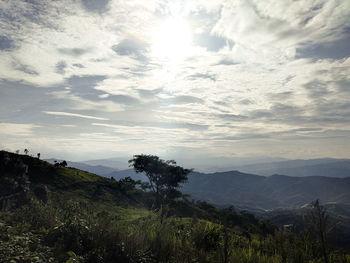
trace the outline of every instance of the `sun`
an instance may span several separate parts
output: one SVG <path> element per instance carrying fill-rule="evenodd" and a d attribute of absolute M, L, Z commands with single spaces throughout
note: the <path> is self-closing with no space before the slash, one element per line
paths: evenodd
<path fill-rule="evenodd" d="M 176 11 L 172 11 L 169 17 L 161 21 L 154 29 L 152 33 L 152 54 L 154 58 L 162 63 L 170 70 L 174 70 L 179 67 L 186 57 L 190 56 L 191 50 L 191 35 L 189 27 L 185 18 L 181 14 L 180 12 L 175 10 Z"/>

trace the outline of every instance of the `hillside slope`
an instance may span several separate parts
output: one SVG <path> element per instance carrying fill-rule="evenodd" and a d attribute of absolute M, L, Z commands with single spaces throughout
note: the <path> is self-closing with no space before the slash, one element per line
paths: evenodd
<path fill-rule="evenodd" d="M 91 165 L 81 162 L 75 162 L 67 161 L 68 167 L 70 167 L 85 171 L 102 176 L 104 176 L 107 174 L 117 171 L 117 169 L 106 166 L 100 165 Z M 54 164 L 55 161 L 60 162 L 64 160 L 55 159 L 51 158 L 52 159 L 47 159 L 43 160 L 46 161 L 52 164 Z"/>
<path fill-rule="evenodd" d="M 143 206 L 143 202 L 144 198 L 137 196 L 141 193 L 136 193 L 132 196 L 126 194 L 121 187 L 118 181 L 113 180 L 91 173 L 74 168 L 66 167 L 55 167 L 54 165 L 39 159 L 24 155 L 18 155 L 11 153 L 0 151 L 0 163 L 3 164 L 7 158 L 11 162 L 19 162 L 24 164 L 27 168 L 26 179 L 29 183 L 29 190 L 33 192 L 36 188 L 45 187 L 52 197 L 63 197 L 68 200 L 83 200 L 91 202 L 110 203 L 126 206 Z M 7 177 L 11 177 L 11 171 L 8 171 Z M 7 167 L 13 167 L 12 166 L 7 165 Z M 2 178 L 5 175 L 1 174 Z"/>

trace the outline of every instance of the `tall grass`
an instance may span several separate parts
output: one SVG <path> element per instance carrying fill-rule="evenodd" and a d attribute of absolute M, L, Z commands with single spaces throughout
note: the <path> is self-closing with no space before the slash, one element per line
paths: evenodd
<path fill-rule="evenodd" d="M 128 208 L 106 211 L 95 207 L 87 202 L 65 201 L 48 202 L 46 203 L 34 200 L 29 204 L 10 212 L 1 212 L 0 220 L 17 231 L 14 235 L 19 235 L 33 231 L 37 236 L 37 248 L 48 248 L 57 262 L 158 262 L 188 263 L 192 262 L 205 263 L 227 262 L 242 263 L 272 263 L 283 262 L 287 263 L 322 262 L 322 258 L 317 251 L 317 245 L 307 238 L 301 238 L 288 231 L 277 230 L 273 233 L 263 234 L 263 230 L 252 231 L 236 226 L 225 226 L 220 222 L 214 222 L 195 217 L 189 218 L 180 218 L 168 216 L 165 208 L 153 212 Z M 336 263 L 350 263 L 350 256 L 339 250 L 331 252 L 330 261 Z M 4 233 L 3 225 L 0 229 L 0 237 L 10 239 L 12 234 Z"/>

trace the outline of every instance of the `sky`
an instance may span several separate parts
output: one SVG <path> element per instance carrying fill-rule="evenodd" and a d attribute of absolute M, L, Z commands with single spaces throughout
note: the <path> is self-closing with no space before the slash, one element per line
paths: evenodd
<path fill-rule="evenodd" d="M 188 158 L 205 160 L 261 157 L 276 158 L 318 158 L 323 157 L 350 158 L 350 1 L 339 0 L 293 0 L 190 0 L 184 1 L 142 0 L 59 0 L 0 0 L 0 149 L 13 151 L 28 148 L 33 155 L 41 151 L 41 156 L 80 160 L 116 157 L 131 157 L 135 154 L 155 154 L 165 158 Z"/>

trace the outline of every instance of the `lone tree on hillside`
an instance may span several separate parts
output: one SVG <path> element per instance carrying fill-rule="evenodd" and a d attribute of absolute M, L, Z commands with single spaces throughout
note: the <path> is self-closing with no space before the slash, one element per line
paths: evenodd
<path fill-rule="evenodd" d="M 177 165 L 175 161 L 171 160 L 166 161 L 159 158 L 158 156 L 140 154 L 142 155 L 135 155 L 129 162 L 130 166 L 134 167 L 135 173 L 140 173 L 144 172 L 149 180 L 150 189 L 155 193 L 157 206 L 160 206 L 163 201 L 177 198 L 181 196 L 181 192 L 177 189 L 181 183 L 185 183 L 188 180 L 187 175 L 193 170 L 187 169 Z"/>

